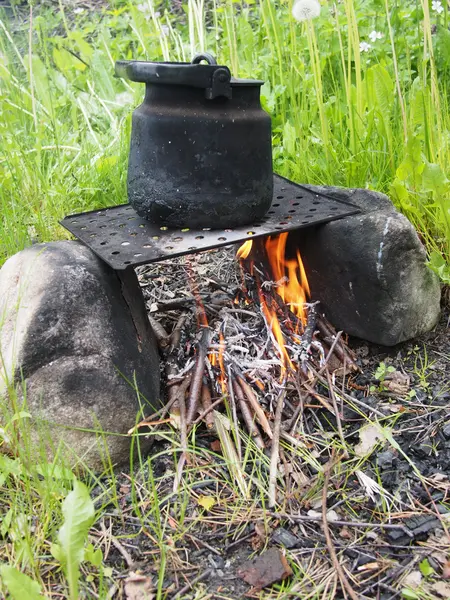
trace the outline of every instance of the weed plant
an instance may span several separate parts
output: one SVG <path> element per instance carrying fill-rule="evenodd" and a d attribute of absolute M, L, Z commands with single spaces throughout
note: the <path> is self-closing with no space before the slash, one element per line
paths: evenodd
<path fill-rule="evenodd" d="M 432 266 L 446 282 L 450 281 L 450 191 L 448 178 L 450 118 L 449 114 L 450 44 L 448 4 L 421 0 L 344 0 L 340 3 L 323 2 L 320 17 L 300 23 L 292 18 L 292 1 L 188 0 L 185 4 L 161 2 L 116 0 L 93 11 L 81 9 L 65 13 L 62 3 L 36 3 L 23 13 L 17 7 L 3 12 L 0 24 L 0 240 L 0 262 L 34 240 L 45 241 L 67 236 L 57 221 L 66 214 L 126 202 L 126 169 L 131 111 L 142 99 L 142 86 L 129 84 L 114 77 L 114 60 L 122 58 L 189 61 L 195 51 L 210 50 L 220 62 L 230 65 L 234 76 L 264 78 L 263 104 L 273 117 L 274 169 L 298 182 L 365 187 L 388 193 L 417 227 L 429 249 Z"/>

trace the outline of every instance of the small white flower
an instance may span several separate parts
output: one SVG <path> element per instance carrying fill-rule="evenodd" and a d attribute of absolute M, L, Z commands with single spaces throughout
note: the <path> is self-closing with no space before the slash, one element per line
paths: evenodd
<path fill-rule="evenodd" d="M 148 4 L 145 4 L 143 3 L 136 6 L 136 7 L 139 11 L 143 13 L 147 13 L 150 12 L 150 8 Z"/>
<path fill-rule="evenodd" d="M 74 14 L 83 14 L 81 13 L 85 12 L 85 9 L 84 8 L 78 7 L 73 10 Z"/>
<path fill-rule="evenodd" d="M 161 25 L 161 32 L 162 36 L 167 37 L 169 35 L 170 29 L 168 25 Z"/>
<path fill-rule="evenodd" d="M 433 10 L 439 14 L 441 14 L 444 10 L 444 8 L 440 0 L 433 0 L 432 3 L 432 10 Z"/>
<path fill-rule="evenodd" d="M 383 36 L 383 34 L 374 30 L 371 32 L 370 32 L 368 37 L 369 37 L 372 43 L 376 42 L 377 39 L 381 39 Z"/>
<path fill-rule="evenodd" d="M 292 9 L 292 15 L 298 22 L 311 20 L 319 16 L 321 8 L 318 0 L 297 0 L 294 5 Z"/>
<path fill-rule="evenodd" d="M 365 42 L 361 42 L 359 48 L 361 53 L 362 52 L 367 52 L 371 49 L 371 45 L 369 43 Z"/>

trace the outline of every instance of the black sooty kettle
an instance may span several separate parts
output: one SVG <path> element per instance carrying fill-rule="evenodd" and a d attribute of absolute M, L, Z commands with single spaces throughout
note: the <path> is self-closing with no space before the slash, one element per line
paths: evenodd
<path fill-rule="evenodd" d="M 211 54 L 204 53 L 195 56 L 191 63 L 116 61 L 116 74 L 129 80 L 146 84 L 145 100 L 133 113 L 127 186 L 129 201 L 138 214 L 153 223 L 168 227 L 225 229 L 250 224 L 263 217 L 271 205 L 273 190 L 271 135 L 271 118 L 260 106 L 260 89 L 262 81 L 232 78 L 228 67 L 217 65 Z"/>

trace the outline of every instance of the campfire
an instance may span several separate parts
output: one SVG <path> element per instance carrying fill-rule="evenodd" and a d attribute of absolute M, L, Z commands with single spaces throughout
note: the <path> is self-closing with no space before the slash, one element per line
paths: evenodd
<path fill-rule="evenodd" d="M 298 250 L 289 246 L 288 232 L 247 241 L 237 250 L 236 272 L 221 278 L 187 259 L 185 263 L 191 294 L 178 297 L 171 289 L 171 300 L 150 299 L 150 318 L 165 360 L 167 403 L 163 410 L 142 422 L 137 427 L 158 426 L 168 422 L 180 429 L 182 450 L 174 486 L 179 485 L 185 463 L 189 458 L 187 440 L 191 428 L 203 422 L 209 432 L 219 438 L 222 453 L 237 467 L 237 480 L 243 494 L 248 495 L 249 480 L 239 468 L 246 450 L 239 426 L 244 424 L 249 439 L 270 458 L 268 485 L 269 506 L 274 506 L 279 500 L 277 493 L 280 482 L 288 477 L 283 440 L 298 452 L 289 462 L 297 483 L 307 476 L 305 469 L 313 473 L 321 472 L 331 456 L 326 443 L 319 443 L 316 452 L 301 453 L 306 446 L 302 436 L 321 429 L 320 418 L 332 419 L 336 426 L 336 434 L 342 438 L 343 402 L 348 401 L 356 412 L 366 405 L 348 394 L 346 386 L 358 369 L 355 356 L 346 344 L 342 332 L 337 333 L 311 297 L 305 270 Z M 141 280 L 147 276 L 152 267 L 143 267 L 139 276 Z M 158 282 L 153 279 L 151 289 Z"/>

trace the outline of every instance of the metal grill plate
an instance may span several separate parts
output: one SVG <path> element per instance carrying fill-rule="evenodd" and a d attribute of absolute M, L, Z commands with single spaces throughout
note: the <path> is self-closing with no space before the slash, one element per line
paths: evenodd
<path fill-rule="evenodd" d="M 276 175 L 274 175 L 274 194 L 271 208 L 263 219 L 248 226 L 222 230 L 212 229 L 193 230 L 185 229 L 171 229 L 154 225 L 139 216 L 129 204 L 68 216 L 60 223 L 114 269 L 119 270 L 127 268 L 213 248 L 243 242 L 252 238 L 289 231 L 331 221 L 359 212 L 358 208 L 350 204 L 338 201 L 330 196 L 313 193 L 307 188 Z"/>

